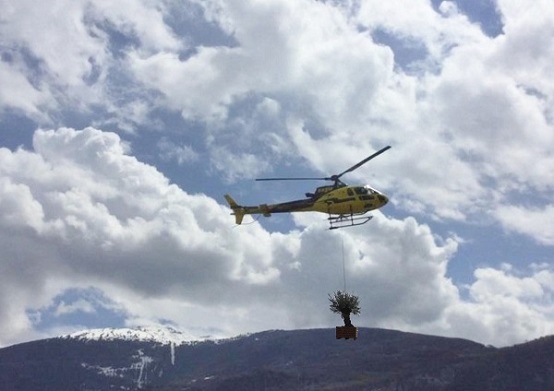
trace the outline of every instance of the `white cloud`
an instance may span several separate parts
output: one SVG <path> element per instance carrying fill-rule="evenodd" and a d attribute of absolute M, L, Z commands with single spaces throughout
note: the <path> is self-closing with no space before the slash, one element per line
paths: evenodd
<path fill-rule="evenodd" d="M 39 203 L 35 201 L 28 186 L 21 184 L 16 184 L 7 178 L 0 178 L 0 190 L 2 194 L 2 198 L 0 201 L 0 211 L 2 214 L 2 224 L 8 227 L 18 226 L 20 227 L 29 226 L 38 228 L 44 215 L 42 207 Z"/>
<path fill-rule="evenodd" d="M 343 116 L 363 114 L 365 105 L 386 78 L 392 66 L 390 51 L 373 43 L 368 36 L 360 33 L 344 19 L 336 9 L 313 2 L 271 1 L 263 4 L 236 2 L 218 4 L 217 11 L 210 15 L 239 42 L 237 47 L 198 47 L 196 54 L 182 61 L 176 54 L 162 53 L 151 56 L 131 56 L 131 64 L 137 78 L 166 95 L 169 105 L 182 109 L 184 117 L 221 121 L 228 117 L 227 106 L 249 93 L 289 96 L 294 93 L 296 99 L 309 102 L 320 109 L 318 114 L 330 121 L 336 121 L 336 115 Z"/>
<path fill-rule="evenodd" d="M 99 105 L 105 110 L 92 124 L 114 124 L 124 131 L 134 131 L 139 124 L 148 124 L 155 108 L 174 110 L 203 125 L 212 168 L 230 181 L 303 159 L 326 176 L 384 145 L 393 144 L 393 158 L 361 168 L 350 178 L 363 181 L 373 174 L 372 184 L 396 195 L 393 201 L 404 210 L 446 221 L 490 218 L 497 202 L 509 204 L 512 190 L 547 196 L 552 191 L 554 158 L 548 147 L 554 142 L 553 85 L 551 79 L 554 49 L 545 38 L 553 23 L 547 0 L 523 9 L 512 1 L 500 1 L 497 8 L 503 19 L 505 33 L 493 38 L 487 36 L 450 2 L 444 2 L 435 10 L 429 2 L 365 2 L 268 1 L 264 2 L 220 1 L 153 4 L 145 1 L 91 2 L 82 0 L 59 4 L 66 16 L 58 22 L 55 10 L 26 2 L 6 3 L 2 31 L 10 48 L 1 65 L 9 77 L 10 95 L 0 91 L 2 107 L 21 109 L 34 118 L 48 117 L 69 106 L 83 113 Z M 227 38 L 209 45 L 194 42 L 192 35 L 179 36 L 166 20 L 179 8 L 195 10 L 195 16 Z M 400 49 L 373 42 L 376 31 L 384 31 L 398 41 L 424 48 L 412 74 L 395 65 Z M 192 155 L 183 149 L 176 159 Z M 43 34 L 35 34 L 36 26 L 41 26 Z"/>
<path fill-rule="evenodd" d="M 383 3 L 373 0 L 362 2 L 356 18 L 357 22 L 373 31 L 381 29 L 396 36 L 400 39 L 422 43 L 428 53 L 429 57 L 422 65 L 430 66 L 432 72 L 447 57 L 451 49 L 456 46 L 481 41 L 485 38 L 482 34 L 478 26 L 470 23 L 465 15 L 458 13 L 456 5 L 449 1 L 443 1 L 439 6 L 438 12 L 433 9 L 429 1 L 419 1 L 407 2 L 400 0 L 396 0 Z"/>
<path fill-rule="evenodd" d="M 51 306 L 51 301 L 69 288 L 94 287 L 117 301 L 117 306 L 127 314 L 129 324 L 143 321 L 170 320 L 199 334 L 206 333 L 230 335 L 269 328 L 320 327 L 339 322 L 328 310 L 327 294 L 343 287 L 342 264 L 343 245 L 347 288 L 361 296 L 363 311 L 358 324 L 442 333 L 504 344 L 520 341 L 553 328 L 549 282 L 553 272 L 539 267 L 531 277 L 517 277 L 508 270 L 483 269 L 476 272 L 476 281 L 470 288 L 471 301 L 461 299 L 458 290 L 446 273 L 448 263 L 457 251 L 457 237 L 447 238 L 439 244 L 431 229 L 412 218 L 397 221 L 377 213 L 371 224 L 346 232 L 328 232 L 323 215 L 298 215 L 299 230 L 283 234 L 266 232 L 258 223 L 233 228 L 230 211 L 204 195 L 190 195 L 169 182 L 161 173 L 128 154 L 125 144 L 115 134 L 89 128 L 79 131 L 68 128 L 55 130 L 37 130 L 34 139 L 34 152 L 2 149 L 0 155 L 1 207 L 12 212 L 0 214 L 0 235 L 4 250 L 0 310 L 6 323 L 18 318 L 17 327 L 2 324 L 6 332 L 1 343 L 17 340 L 24 329 L 31 333 L 32 323 L 24 314 Z M 519 316 L 529 316 L 538 322 L 534 327 L 519 322 Z M 74 305 L 61 305 L 59 313 L 88 308 Z M 460 331 L 455 319 L 463 319 L 469 328 Z M 500 338 L 494 330 L 503 330 L 507 333 Z M 507 327 L 506 319 L 513 320 L 514 328 Z M 482 316 L 475 317 L 476 308 Z"/>
<path fill-rule="evenodd" d="M 39 284 L 31 284 L 36 291 L 51 278 L 72 277 L 77 281 L 109 281 L 113 284 L 123 284 L 144 295 L 164 295 L 171 291 L 179 292 L 201 302 L 213 300 L 215 292 L 238 285 L 262 285 L 279 277 L 279 273 L 271 263 L 272 251 L 288 251 L 271 248 L 273 235 L 252 227 L 246 232 L 233 231 L 228 210 L 203 195 L 191 196 L 169 183 L 158 171 L 125 154 L 125 148 L 116 135 L 89 128 L 82 131 L 62 128 L 56 131 L 37 131 L 34 140 L 35 153 L 2 149 L 2 208 L 10 209 L 10 213 L 3 213 L 0 221 L 4 238 L 19 244 L 6 253 L 7 259 L 16 258 L 24 271 L 40 265 Z M 4 292 L 7 296 L 32 288 L 22 274 L 19 288 Z M 11 202 L 16 196 L 18 203 Z M 7 272 L 3 278 L 10 278 Z"/>
<path fill-rule="evenodd" d="M 489 268 L 482 268 L 475 271 L 476 281 L 469 287 L 470 301 L 466 302 L 461 302 L 447 309 L 445 318 L 451 331 L 461 336 L 470 337 L 477 341 L 498 345 L 505 345 L 513 342 L 533 339 L 554 332 L 554 326 L 552 319 L 554 312 L 554 306 L 552 285 L 546 282 L 552 279 L 554 275 L 552 270 L 544 270 L 525 276 L 518 276 L 509 270 L 500 270 Z"/>
<path fill-rule="evenodd" d="M 163 18 L 166 11 L 161 2 L 156 8 L 147 1 L 124 0 L 116 3 L 108 1 L 69 0 L 59 1 L 54 5 L 24 0 L 16 2 L 2 0 L 1 4 L 3 11 L 0 17 L 0 33 L 3 42 L 1 70 L 2 85 L 11 87 L 9 97 L 5 88 L 0 95 L 0 109 L 15 108 L 46 125 L 57 122 L 60 113 L 69 108 L 78 113 L 88 114 L 93 109 L 103 108 L 120 122 L 123 129 L 129 130 L 129 119 L 121 118 L 125 111 L 130 111 L 129 115 L 136 113 L 138 100 L 143 97 L 144 93 L 131 97 L 124 95 L 131 87 L 121 88 L 126 72 L 121 59 L 125 52 L 125 41 L 136 42 L 141 51 L 149 53 L 168 50 L 178 51 L 184 47 L 182 42 L 165 23 Z M 118 36 L 110 35 L 117 30 Z"/>
<path fill-rule="evenodd" d="M 59 304 L 55 310 L 55 316 L 66 315 L 71 314 L 77 312 L 89 313 L 93 313 L 96 311 L 93 305 L 89 301 L 83 300 L 78 300 L 68 304 L 63 301 Z"/>
<path fill-rule="evenodd" d="M 92 65 L 89 59 L 94 58 L 101 61 L 105 60 L 105 55 L 102 38 L 91 36 L 82 23 L 83 13 L 83 1 L 66 1 L 55 5 L 41 6 L 31 1 L 9 2 L 3 1 L 3 15 L 2 32 L 4 36 L 10 40 L 12 45 L 25 45 L 39 61 L 43 61 L 46 67 L 54 77 L 63 78 L 64 82 L 70 85 L 81 85 L 83 76 L 88 74 L 91 70 Z M 63 18 L 58 16 L 63 14 Z"/>
<path fill-rule="evenodd" d="M 30 81 L 26 78 L 25 73 L 20 71 L 18 64 L 9 64 L 5 62 L 0 62 L 0 82 L 3 87 L 0 93 L 0 113 L 9 108 L 24 111 L 32 118 L 36 118 L 44 120 L 44 116 L 40 112 L 39 108 L 47 106 L 51 97 L 46 86 L 45 91 L 40 91 L 32 85 Z"/>
<path fill-rule="evenodd" d="M 299 154 L 324 173 L 336 171 L 336 166 L 351 164 L 352 156 L 364 156 L 377 147 L 374 140 L 395 145 L 393 164 L 385 164 L 392 179 L 377 179 L 377 187 L 381 182 L 395 189 L 397 205 L 409 209 L 414 205 L 421 211 L 440 219 L 466 220 L 484 213 L 505 193 L 513 180 L 540 189 L 548 188 L 551 163 L 546 149 L 552 130 L 545 118 L 543 103 L 518 85 L 518 79 L 496 59 L 504 49 L 504 38 L 492 39 L 486 36 L 450 3 L 441 4 L 442 15 L 423 2 L 389 4 L 363 3 L 355 19 L 351 19 L 336 8 L 316 2 L 288 2 L 241 5 L 215 2 L 206 7 L 209 15 L 236 39 L 237 47 L 201 48 L 196 55 L 183 61 L 174 56 L 157 62 L 171 68 L 152 68 L 153 86 L 160 86 L 173 103 L 184 108 L 184 115 L 222 120 L 229 117 L 227 109 L 249 94 L 271 94 L 279 101 L 293 95 L 302 111 L 292 110 L 283 104 L 287 132 Z M 370 31 L 384 29 L 401 40 L 418 40 L 429 52 L 428 64 L 422 63 L 419 76 L 408 76 L 393 68 L 392 53 L 388 48 L 374 43 Z M 182 78 L 184 89 L 178 90 L 173 83 L 175 77 Z M 364 167 L 352 175 L 361 177 L 371 169 Z M 352 21 L 369 29 L 369 34 L 359 31 Z M 318 122 L 307 131 L 305 124 L 314 118 Z M 237 157 L 253 156 L 247 151 L 236 151 Z M 310 24 L 303 23 L 307 12 L 314 17 Z M 498 184 L 496 191 L 487 187 L 491 179 Z M 259 165 L 260 157 L 254 157 L 252 162 Z M 168 83 L 159 83 L 160 74 Z M 500 153 L 490 154 L 493 147 Z M 430 63 L 440 63 L 439 69 Z"/>
<path fill-rule="evenodd" d="M 178 145 L 174 143 L 166 138 L 162 138 L 157 144 L 157 146 L 160 152 L 161 159 L 165 161 L 174 161 L 180 166 L 186 163 L 190 162 L 195 161 L 199 158 L 199 154 L 189 145 Z"/>
<path fill-rule="evenodd" d="M 553 25 L 549 1 L 539 1 L 523 9 L 517 1 L 498 1 L 506 33 L 491 39 L 447 1 L 436 12 L 429 2 L 405 2 L 225 1 L 200 2 L 207 24 L 228 35 L 224 41 L 194 42 L 166 24 L 175 3 L 145 1 L 93 2 L 66 1 L 45 8 L 28 1 L 2 3 L 0 30 L 6 49 L 2 51 L 0 110 L 19 110 L 48 128 L 62 112 L 90 112 L 93 125 L 114 124 L 123 131 L 134 131 L 138 125 L 156 124 L 155 109 L 176 111 L 204 132 L 195 142 L 206 143 L 208 167 L 229 182 L 267 172 L 279 165 L 294 168 L 302 158 L 322 176 L 340 172 L 386 144 L 394 149 L 348 176 L 347 181 L 369 182 L 386 192 L 399 210 L 427 219 L 467 222 L 493 219 L 506 229 L 533 237 L 539 244 L 552 245 L 551 223 L 554 158 L 549 146 L 553 143 L 553 45 L 546 38 Z M 327 326 L 338 320 L 327 311 L 327 293 L 342 286 L 340 245 L 345 242 L 348 285 L 362 297 L 361 324 L 464 336 L 489 343 L 508 344 L 552 332 L 551 269 L 541 268 L 524 277 L 508 269 L 478 268 L 465 300 L 446 271 L 461 242 L 455 235 L 440 242 L 430 228 L 414 218 L 398 219 L 377 214 L 369 225 L 336 235 L 327 232 L 323 216 L 308 214 L 294 217 L 299 231 L 272 234 L 256 223 L 235 228 L 228 209 L 204 194 L 192 195 L 174 185 L 154 167 L 136 159 L 118 135 L 90 127 L 79 131 L 68 126 L 34 132 L 33 151 L 0 149 L 0 243 L 3 250 L 0 300 L 1 344 L 19 340 L 34 327 L 25 311 L 47 307 L 65 288 L 96 286 L 130 312 L 129 323 L 165 318 L 200 332 L 206 328 L 225 334 L 266 328 Z M 406 72 L 398 63 L 399 49 L 375 43 L 372 35 L 380 29 L 402 43 L 417 44 L 422 53 Z M 177 162 L 197 157 L 187 146 L 161 142 L 159 151 Z"/>
<path fill-rule="evenodd" d="M 554 246 L 554 205 L 550 204 L 543 207 L 527 207 L 514 205 L 508 206 L 499 206 L 495 212 L 496 218 L 501 221 L 504 227 L 509 230 L 530 236 L 542 244 L 550 246 Z"/>

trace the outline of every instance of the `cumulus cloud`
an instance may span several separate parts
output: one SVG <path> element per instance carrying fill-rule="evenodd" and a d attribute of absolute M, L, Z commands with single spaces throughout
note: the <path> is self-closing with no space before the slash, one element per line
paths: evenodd
<path fill-rule="evenodd" d="M 327 294 L 348 284 L 348 288 L 361 296 L 364 310 L 358 324 L 442 332 L 447 335 L 462 335 L 498 343 L 510 343 L 551 329 L 553 323 L 548 281 L 553 278 L 549 269 L 541 269 L 531 277 L 512 277 L 506 270 L 478 269 L 468 302 L 460 298 L 459 288 L 446 275 L 448 263 L 460 245 L 455 237 L 438 240 L 429 227 L 411 218 L 396 220 L 377 214 L 371 225 L 348 233 L 328 231 L 322 219 L 306 214 L 307 221 L 297 220 L 300 229 L 286 233 L 269 233 L 256 223 L 233 228 L 229 209 L 203 195 L 191 195 L 171 183 L 153 167 L 138 161 L 116 134 L 90 128 L 79 130 L 61 128 L 56 130 L 36 130 L 33 151 L 1 149 L 0 237 L 4 245 L 0 310 L 4 324 L 3 344 L 21 338 L 22 330 L 32 333 L 32 319 L 27 314 L 52 305 L 53 300 L 69 288 L 94 287 L 113 299 L 127 315 L 129 323 L 169 320 L 197 334 L 208 333 L 226 335 L 269 328 L 321 327 L 337 321 L 327 309 Z M 509 319 L 520 319 L 520 315 L 532 316 L 540 322 L 535 326 L 519 323 L 502 338 L 492 332 Z M 92 310 L 88 302 L 75 300 L 72 304 L 58 303 L 57 313 Z M 460 318 L 472 326 L 461 332 L 453 320 Z M 487 329 L 488 338 L 476 333 Z M 475 317 L 476 307 L 482 316 Z"/>
<path fill-rule="evenodd" d="M 20 72 L 17 65 L 10 65 L 5 62 L 0 62 L 0 81 L 4 87 L 0 93 L 0 112 L 10 109 L 20 110 L 27 113 L 30 117 L 44 120 L 44 116 L 40 113 L 39 109 L 48 105 L 50 95 L 46 87 L 44 92 L 37 90 L 25 76 L 24 73 Z"/>
<path fill-rule="evenodd" d="M 470 299 L 466 302 L 460 302 L 453 305 L 445 311 L 445 319 L 450 331 L 462 336 L 469 337 L 477 341 L 499 345 L 505 345 L 508 341 L 529 340 L 543 335 L 552 334 L 554 330 L 552 319 L 554 312 L 554 302 L 552 298 L 552 287 L 550 283 L 554 275 L 551 268 L 522 274 L 507 265 L 503 269 L 480 268 L 475 271 L 475 282 L 468 287 Z"/>
<path fill-rule="evenodd" d="M 315 2 L 272 1 L 263 3 L 223 2 L 205 4 L 207 17 L 215 21 L 237 41 L 236 46 L 199 46 L 193 56 L 183 58 L 176 53 L 160 53 L 149 56 L 130 54 L 129 62 L 135 76 L 150 88 L 160 91 L 166 98 L 168 106 L 181 111 L 185 118 L 206 121 L 213 135 L 213 148 L 219 148 L 222 141 L 229 142 L 224 133 L 230 132 L 243 143 L 236 153 L 244 155 L 245 142 L 250 149 L 263 148 L 267 143 L 259 129 L 270 125 L 281 138 L 288 138 L 286 122 L 290 118 L 312 118 L 318 122 L 350 132 L 341 126 L 348 121 L 358 123 L 366 118 L 368 105 L 387 80 L 392 70 L 392 56 L 389 50 L 373 42 L 370 36 L 358 31 L 342 17 L 342 13 L 334 8 Z M 269 99 L 286 109 L 287 116 L 280 118 L 272 117 L 257 123 L 257 131 L 251 135 L 244 126 L 228 127 L 229 123 L 242 113 L 230 112 L 235 106 L 253 101 L 261 103 Z M 288 143 L 280 153 L 286 155 L 286 150 L 299 146 Z M 277 126 L 268 124 L 277 121 Z M 272 159 L 280 156 L 274 153 Z"/>
<path fill-rule="evenodd" d="M 554 205 L 550 204 L 542 208 L 538 207 L 527 207 L 515 205 L 509 206 L 499 206 L 495 212 L 496 216 L 508 230 L 517 232 L 528 235 L 544 245 L 550 246 L 554 246 L 554 229 L 552 224 L 554 219 Z"/>
<path fill-rule="evenodd" d="M 90 121 L 97 126 L 112 124 L 125 131 L 134 131 L 140 124 L 153 123 L 153 109 L 179 111 L 186 120 L 203 124 L 211 169 L 232 181 L 269 171 L 272 166 L 304 162 L 325 174 L 350 166 L 354 156 L 361 158 L 385 144 L 394 144 L 395 158 L 379 167 L 386 174 L 374 178 L 376 187 L 394 191 L 396 205 L 404 210 L 442 220 L 495 219 L 489 212 L 500 201 L 510 204 L 511 191 L 538 192 L 547 197 L 552 191 L 554 158 L 548 146 L 554 141 L 551 84 L 552 44 L 543 41 L 552 19 L 548 2 L 537 2 L 520 13 L 520 6 L 510 1 L 497 2 L 504 27 L 503 34 L 491 38 L 459 10 L 454 2 L 442 2 L 436 9 L 428 2 L 361 2 L 267 1 L 263 3 L 236 1 L 182 2 L 162 1 L 155 7 L 144 1 L 127 1 L 116 4 L 82 1 L 64 5 L 65 19 L 58 23 L 53 9 L 46 10 L 26 2 L 7 5 L 1 31 L 7 40 L 2 72 L 15 95 L 0 92 L 2 107 L 20 109 L 33 118 L 49 117 L 68 105 L 80 112 L 88 112 L 96 106 L 104 108 L 102 114 Z M 179 29 L 175 13 L 185 19 L 180 24 L 201 25 L 211 33 L 211 41 L 199 39 L 193 28 Z M 402 63 L 404 46 L 416 46 L 417 55 L 410 64 Z M 193 153 L 186 149 L 164 151 L 174 159 L 192 159 Z M 370 177 L 371 167 L 363 167 L 351 176 L 354 180 Z M 44 34 L 36 35 L 29 26 L 43 26 Z M 272 110 L 262 110 L 270 101 Z M 385 34 L 384 43 L 377 38 Z"/>
<path fill-rule="evenodd" d="M 164 21 L 164 12 L 168 11 L 164 6 L 154 7 L 143 1 L 123 1 L 116 4 L 108 1 L 62 1 L 53 6 L 24 0 L 19 2 L 1 1 L 3 12 L 0 18 L 0 34 L 2 38 L 2 59 L 0 63 L 3 86 L 11 86 L 9 100 L 4 89 L 0 96 L 1 109 L 11 108 L 21 111 L 43 124 L 50 124 L 58 122 L 60 112 L 70 109 L 77 113 L 89 114 L 92 109 L 103 109 L 109 116 L 102 122 L 108 122 L 117 118 L 124 130 L 132 129 L 129 124 L 133 122 L 129 117 L 134 114 L 142 99 L 150 99 L 145 94 L 136 92 L 134 97 L 125 96 L 120 87 L 126 80 L 123 59 L 128 48 L 136 45 L 141 51 L 150 53 L 167 50 L 180 51 L 184 45 Z M 128 116 L 120 119 L 127 112 Z"/>
<path fill-rule="evenodd" d="M 69 314 L 76 312 L 94 313 L 95 309 L 91 303 L 85 300 L 79 300 L 69 304 L 62 301 L 58 306 L 55 311 L 55 313 L 57 316 Z"/>
<path fill-rule="evenodd" d="M 193 56 L 182 58 L 176 53 L 132 54 L 129 61 L 134 74 L 149 87 L 163 93 L 169 106 L 181 111 L 185 118 L 200 119 L 210 124 L 213 167 L 233 180 L 257 172 L 240 168 L 255 166 L 268 170 L 267 161 L 284 163 L 292 150 L 325 173 L 352 164 L 352 156 L 364 157 L 372 150 L 389 143 L 395 146 L 395 157 L 391 163 L 384 163 L 388 176 L 375 178 L 377 187 L 394 188 L 396 206 L 442 220 L 483 219 L 499 200 L 509 198 L 512 189 L 546 192 L 552 187 L 552 154 L 546 146 L 552 144 L 552 116 L 548 109 L 552 94 L 548 83 L 540 83 L 530 77 L 529 67 L 534 67 L 546 80 L 549 61 L 534 62 L 536 55 L 518 42 L 522 34 L 540 34 L 538 29 L 529 30 L 513 19 L 511 2 L 499 3 L 499 11 L 505 18 L 506 33 L 494 38 L 487 35 L 458 10 L 454 2 L 443 2 L 436 10 L 425 2 L 395 3 L 362 2 L 359 7 L 320 2 L 275 1 L 262 4 L 214 1 L 202 4 L 205 17 L 234 39 L 234 45 L 199 46 Z M 416 43 L 423 49 L 412 74 L 396 66 L 402 50 L 377 43 L 373 35 L 382 31 L 400 42 Z M 259 102 L 269 97 L 282 109 L 281 116 L 252 121 L 253 113 L 237 110 L 244 103 Z M 279 124 L 281 129 L 270 132 L 275 139 L 286 140 L 278 150 L 267 151 L 267 132 L 250 131 L 266 127 L 271 122 Z M 538 5 L 526 11 L 547 23 L 549 16 Z M 370 169 L 363 166 L 352 178 L 365 178 Z M 228 154 L 221 144 L 241 140 Z M 507 59 L 508 53 L 529 60 L 513 63 Z M 540 59 L 551 59 L 550 50 L 540 52 Z M 261 148 L 269 153 L 259 154 L 251 152 Z"/>
<path fill-rule="evenodd" d="M 143 164 L 125 153 L 126 148 L 117 135 L 90 128 L 78 131 L 66 127 L 53 131 L 39 130 L 34 135 L 34 152 L 1 150 L 2 163 L 0 208 L 4 211 L 0 223 L 5 241 L 14 243 L 6 248 L 5 259 L 14 267 L 18 289 L 7 283 L 2 286 L 13 288 L 5 293 L 6 298 L 19 290 L 38 292 L 52 278 L 73 278 L 77 281 L 108 281 L 114 284 L 121 284 L 140 294 L 158 296 L 174 291 L 200 303 L 209 302 L 223 290 L 243 286 L 265 284 L 279 277 L 279 273 L 271 261 L 274 252 L 288 253 L 286 248 L 280 249 L 285 243 L 273 248 L 273 235 L 253 226 L 246 232 L 232 231 L 227 209 L 203 195 L 191 196 L 172 184 L 153 167 Z M 237 291 L 239 297 L 247 293 L 246 289 Z M 8 308 L 13 304 L 6 300 Z M 7 279 L 11 273 L 5 273 Z"/>
<path fill-rule="evenodd" d="M 191 146 L 187 145 L 177 145 L 166 138 L 162 138 L 157 144 L 162 160 L 167 161 L 176 161 L 178 165 L 182 165 L 187 162 L 193 161 L 198 159 L 199 155 Z"/>

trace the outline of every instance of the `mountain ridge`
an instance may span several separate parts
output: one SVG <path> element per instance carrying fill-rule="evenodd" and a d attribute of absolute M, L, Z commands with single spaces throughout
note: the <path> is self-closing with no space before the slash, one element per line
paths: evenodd
<path fill-rule="evenodd" d="M 200 391 L 217 390 L 311 390 L 316 389 L 343 390 L 378 389 L 384 391 L 401 389 L 407 391 L 432 390 L 489 390 L 508 389 L 528 391 L 554 389 L 554 336 L 506 348 L 495 348 L 459 338 L 440 337 L 382 329 L 360 328 L 358 340 L 335 340 L 334 329 L 273 330 L 227 339 L 198 341 L 181 344 L 119 339 L 85 339 L 74 336 L 35 341 L 0 349 L 0 383 L 3 391 L 59 390 L 155 390 L 159 391 L 182 390 Z"/>

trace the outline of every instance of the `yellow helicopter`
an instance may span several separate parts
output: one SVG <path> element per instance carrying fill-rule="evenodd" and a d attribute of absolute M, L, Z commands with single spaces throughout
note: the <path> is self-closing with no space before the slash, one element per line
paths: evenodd
<path fill-rule="evenodd" d="M 349 172 L 353 171 L 392 147 L 386 146 L 339 174 L 321 178 L 258 178 L 257 181 L 296 180 L 323 180 L 334 181 L 332 185 L 317 187 L 314 193 L 306 193 L 306 199 L 297 200 L 274 204 L 262 204 L 258 206 L 240 206 L 229 194 L 225 194 L 225 198 L 233 211 L 231 214 L 235 216 L 236 225 L 241 225 L 244 216 L 248 214 L 261 214 L 267 218 L 274 213 L 309 212 L 319 212 L 328 214 L 329 228 L 334 229 L 365 224 L 374 216 L 364 216 L 369 211 L 380 208 L 388 203 L 388 198 L 383 194 L 368 185 L 362 186 L 349 186 L 340 181 L 340 177 Z"/>

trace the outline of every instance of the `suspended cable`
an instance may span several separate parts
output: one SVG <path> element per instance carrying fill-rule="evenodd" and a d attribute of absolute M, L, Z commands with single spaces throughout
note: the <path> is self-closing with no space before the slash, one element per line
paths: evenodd
<path fill-rule="evenodd" d="M 342 255 L 343 274 L 343 280 L 344 292 L 346 292 L 346 268 L 345 263 L 344 244 L 344 240 L 342 235 L 341 237 Z"/>

